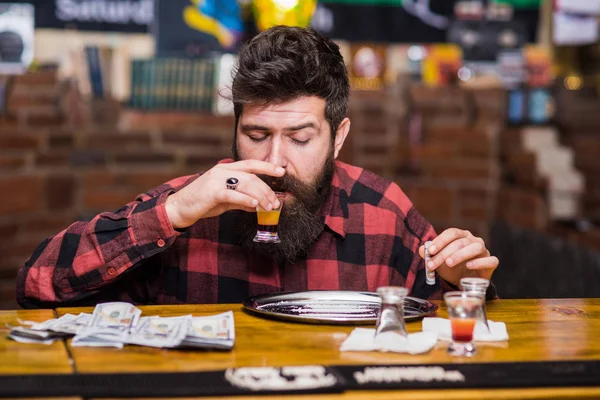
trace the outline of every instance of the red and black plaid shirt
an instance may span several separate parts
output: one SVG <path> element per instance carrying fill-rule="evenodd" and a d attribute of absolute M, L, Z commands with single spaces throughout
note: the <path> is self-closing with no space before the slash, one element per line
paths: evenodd
<path fill-rule="evenodd" d="M 363 169 L 337 162 L 331 195 L 321 210 L 324 230 L 305 256 L 294 263 L 278 264 L 267 256 L 246 253 L 232 235 L 232 213 L 226 213 L 218 217 L 203 219 L 181 232 L 174 230 L 165 212 L 165 202 L 168 196 L 195 179 L 198 175 L 178 178 L 147 192 L 116 212 L 100 214 L 88 222 L 76 222 L 65 230 L 41 243 L 19 272 L 17 282 L 18 301 L 24 307 L 53 307 L 59 305 L 89 305 L 104 301 L 121 300 L 141 304 L 204 303 L 242 302 L 247 296 L 280 291 L 329 290 L 375 291 L 378 286 L 395 285 L 409 288 L 411 295 L 422 298 L 440 298 L 443 291 L 451 287 L 437 278 L 435 286 L 426 285 L 424 264 L 417 251 L 421 244 L 435 237 L 434 229 L 415 209 L 409 200 L 397 185 Z"/>

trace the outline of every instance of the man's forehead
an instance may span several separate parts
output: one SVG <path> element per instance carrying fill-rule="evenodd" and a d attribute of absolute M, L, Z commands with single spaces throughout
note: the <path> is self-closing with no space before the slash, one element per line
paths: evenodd
<path fill-rule="evenodd" d="M 290 120 L 294 121 L 305 120 L 312 120 L 317 123 L 325 118 L 325 100 L 312 96 L 310 97 L 301 97 L 290 101 L 279 103 L 273 103 L 265 105 L 258 105 L 248 104 L 244 105 L 244 109 L 241 117 L 243 122 L 256 122 L 261 120 L 266 121 L 274 119 L 281 120 Z"/>

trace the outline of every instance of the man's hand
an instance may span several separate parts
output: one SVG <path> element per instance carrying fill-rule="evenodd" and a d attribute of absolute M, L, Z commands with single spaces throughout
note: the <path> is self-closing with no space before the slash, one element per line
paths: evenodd
<path fill-rule="evenodd" d="M 254 174 L 262 174 L 281 178 L 285 173 L 285 169 L 271 163 L 255 160 L 245 160 L 238 162 L 219 164 L 203 174 L 183 189 L 169 196 L 166 202 L 166 212 L 174 228 L 179 229 L 189 227 L 202 218 L 217 216 L 227 211 L 235 209 L 251 212 L 255 211 L 258 204 L 266 211 L 278 206 L 279 202 L 273 190 Z M 226 185 L 227 178 L 235 178 L 239 181 L 236 190 L 228 189 Z"/>
<path fill-rule="evenodd" d="M 482 238 L 474 236 L 468 231 L 455 228 L 451 228 L 446 230 L 433 240 L 429 248 L 429 252 L 431 256 L 430 260 L 426 268 L 437 271 L 441 278 L 454 285 L 459 286 L 460 279 L 464 277 L 478 277 L 490 279 L 494 271 L 498 266 L 499 262 L 498 258 L 490 255 Z M 419 247 L 419 254 L 424 258 L 424 246 Z"/>

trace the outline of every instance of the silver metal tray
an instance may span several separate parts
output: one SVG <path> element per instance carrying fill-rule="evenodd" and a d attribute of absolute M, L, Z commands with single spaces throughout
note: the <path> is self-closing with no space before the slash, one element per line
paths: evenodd
<path fill-rule="evenodd" d="M 273 318 L 301 322 L 323 324 L 376 324 L 380 303 L 380 298 L 376 293 L 351 291 L 306 291 L 302 292 L 284 292 L 269 294 L 265 294 L 247 298 L 243 303 L 244 308 L 254 313 Z M 410 297 L 406 297 L 404 307 L 406 321 L 417 320 L 434 313 L 438 309 L 437 305 L 426 300 Z"/>

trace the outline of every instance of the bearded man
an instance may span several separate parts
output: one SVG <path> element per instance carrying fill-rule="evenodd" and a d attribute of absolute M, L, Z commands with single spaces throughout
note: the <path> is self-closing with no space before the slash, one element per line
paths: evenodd
<path fill-rule="evenodd" d="M 140 196 L 116 212 L 99 214 L 89 222 L 79 221 L 43 242 L 20 270 L 17 281 L 19 303 L 25 308 L 96 304 L 105 301 L 127 301 L 139 304 L 214 303 L 240 302 L 248 296 L 281 291 L 326 290 L 375 291 L 378 286 L 406 286 L 412 296 L 439 299 L 444 291 L 456 288 L 461 277 L 476 276 L 490 279 L 499 259 L 490 255 L 483 240 L 462 229 L 450 228 L 438 236 L 397 185 L 363 169 L 335 161 L 351 128 L 347 114 L 350 89 L 347 72 L 337 44 L 311 30 L 294 27 L 275 27 L 258 35 L 241 48 L 232 86 L 235 121 L 233 160 L 224 160 L 205 173 L 175 179 Z M 257 227 L 256 209 L 270 210 L 280 205 L 274 189 L 286 194 L 279 225 L 280 244 L 253 242 Z M 429 252 L 432 256 L 426 267 L 423 260 L 423 243 L 432 240 Z M 426 268 L 436 272 L 436 284 L 425 284 Z M 488 297 L 495 297 L 495 288 L 491 284 Z"/>

